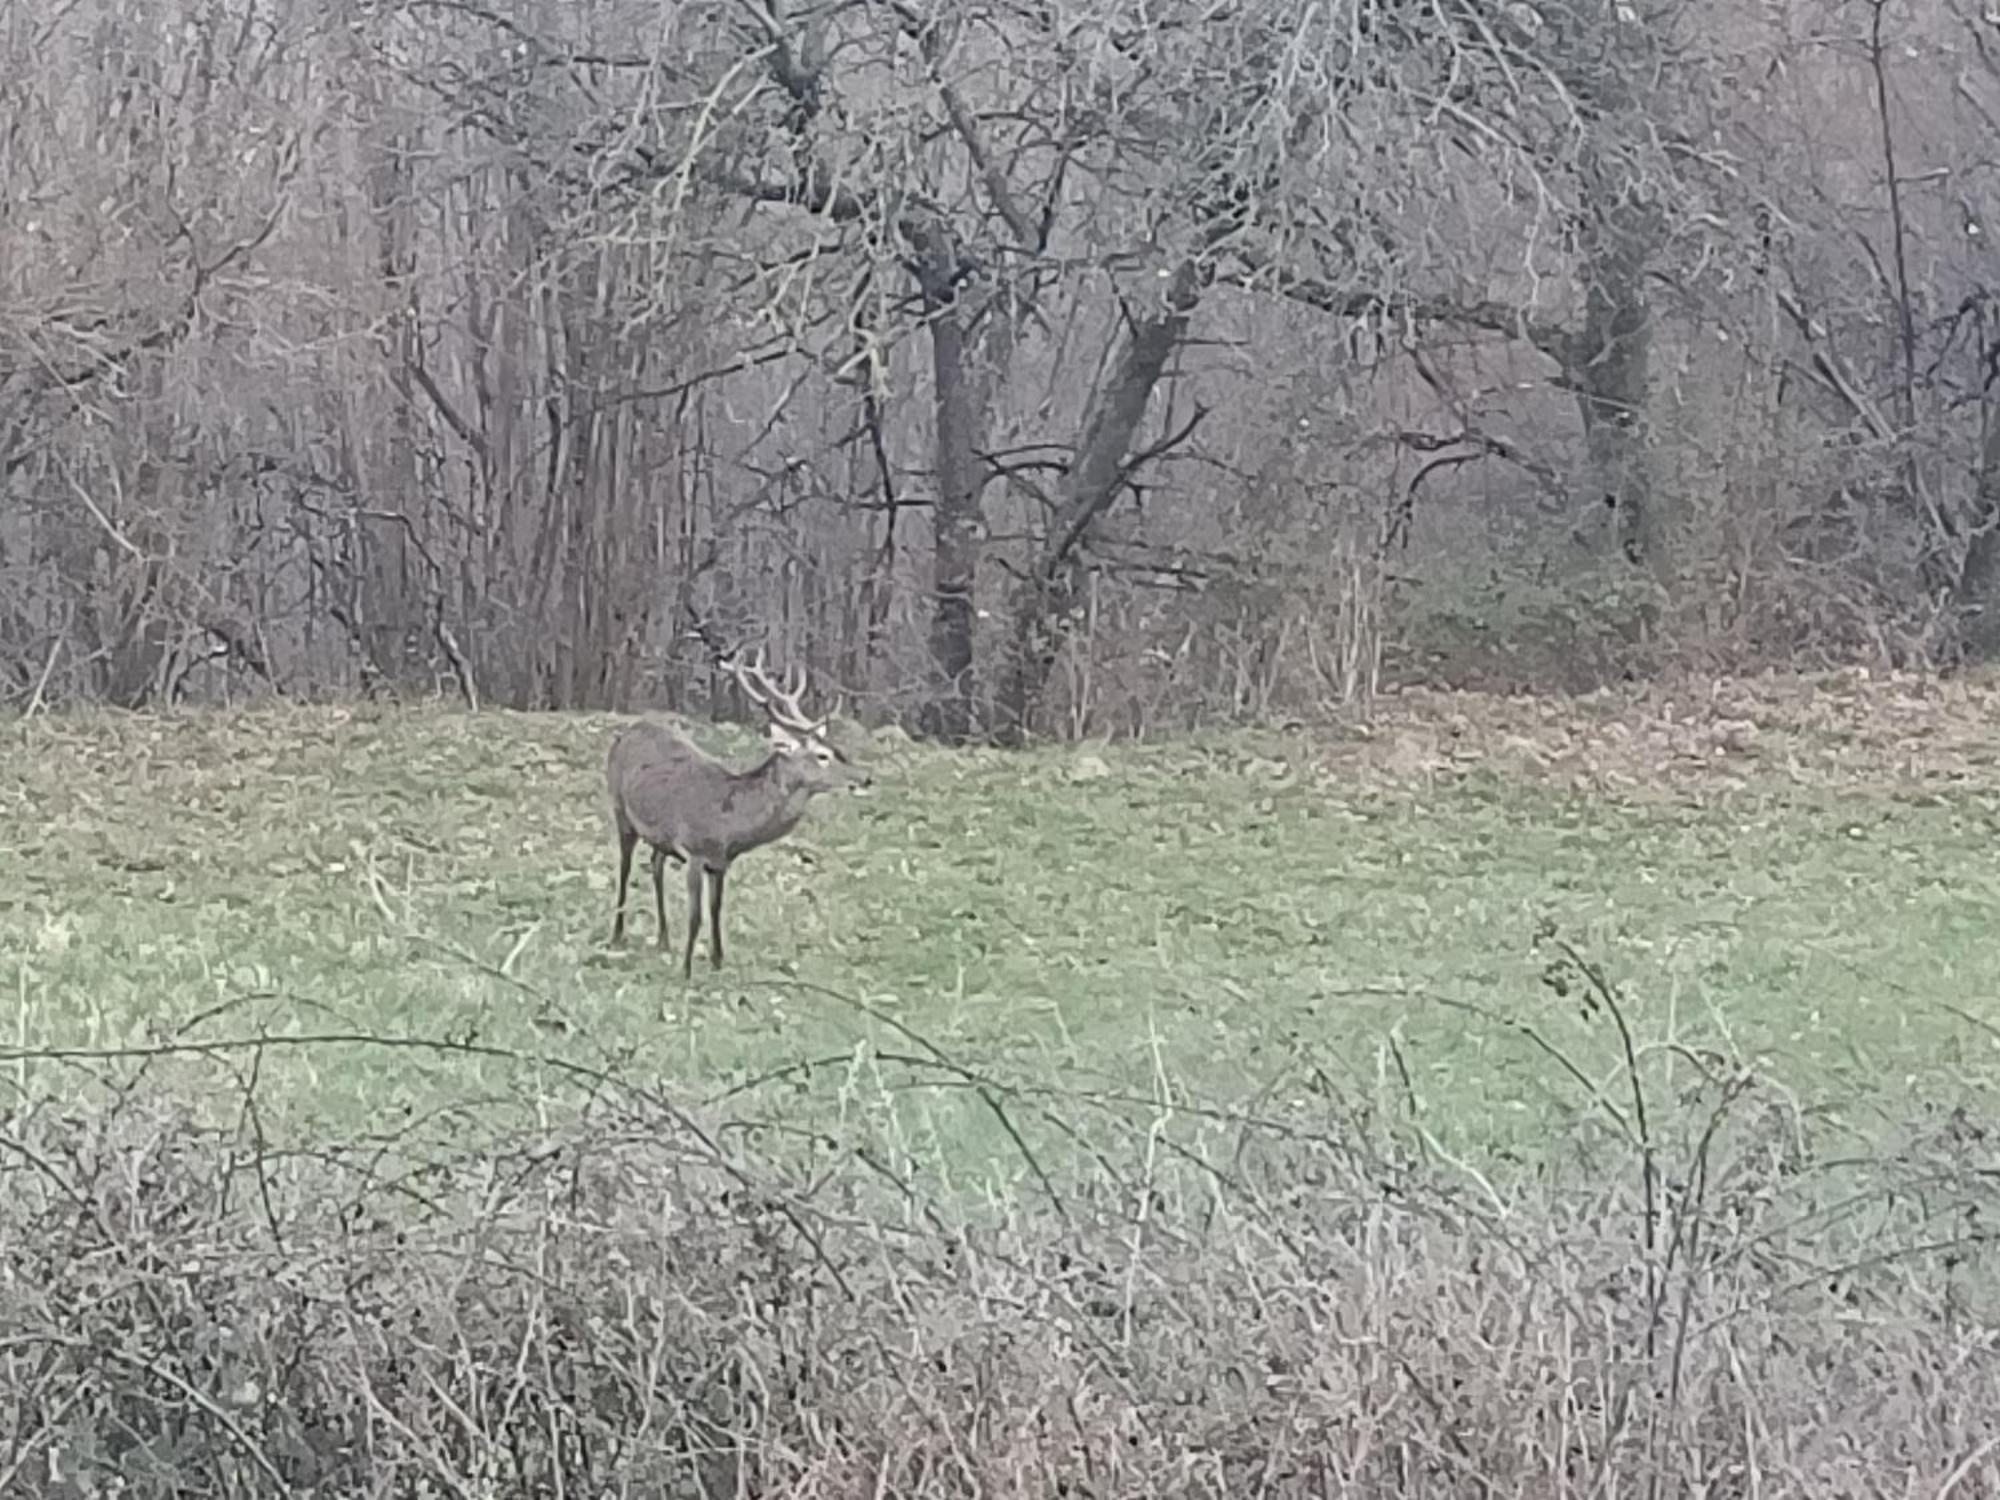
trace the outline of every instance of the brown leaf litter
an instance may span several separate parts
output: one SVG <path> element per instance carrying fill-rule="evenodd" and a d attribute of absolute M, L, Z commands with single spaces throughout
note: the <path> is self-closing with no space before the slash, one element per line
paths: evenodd
<path fill-rule="evenodd" d="M 1615 791 L 1719 789 L 1773 780 L 1820 786 L 1882 782 L 1934 786 L 2000 784 L 2000 677 L 1982 673 L 1944 678 L 1853 668 L 1827 673 L 1681 678 L 1569 696 L 1537 696 L 1410 688 L 1381 695 L 1363 720 L 1348 725 L 1322 748 L 1327 771 L 1404 784 L 1483 771 Z"/>

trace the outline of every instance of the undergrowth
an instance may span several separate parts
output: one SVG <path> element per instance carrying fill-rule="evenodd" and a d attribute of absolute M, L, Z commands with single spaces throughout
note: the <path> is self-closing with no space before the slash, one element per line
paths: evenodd
<path fill-rule="evenodd" d="M 1901 1128 L 1859 1146 L 1757 1069 L 1649 1045 L 1628 998 L 1559 933 L 1541 934 L 1548 985 L 1587 1006 L 1626 1066 L 1597 1079 L 1543 1037 L 1543 1067 L 1575 1108 L 1535 1161 L 1504 1173 L 1453 1160 L 1416 1121 L 1326 1088 L 1291 1102 L 1206 1104 L 1162 1070 L 1152 1099 L 1123 1107 L 956 1081 L 1004 1124 L 1035 1110 L 1070 1127 L 1077 1150 L 1024 1166 L 1013 1191 L 976 1196 L 888 1113 L 802 1130 L 783 1113 L 688 1107 L 644 1079 L 574 1071 L 538 1097 L 494 1100 L 284 1147 L 266 1135 L 259 1046 L 163 1049 L 144 1057 L 51 1059 L 104 1108 L 21 1103 L 0 1129 L 0 1496 L 816 1496 L 1839 1495 L 1993 1493 L 1996 1485 L 1992 1121 L 1913 1105 Z M 226 1123 L 206 1123 L 153 1081 L 167 1050 L 230 1102 Z"/>

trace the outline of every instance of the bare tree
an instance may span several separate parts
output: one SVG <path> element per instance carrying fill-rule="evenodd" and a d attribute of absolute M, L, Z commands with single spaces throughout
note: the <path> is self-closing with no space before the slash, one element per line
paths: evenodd
<path fill-rule="evenodd" d="M 1350 7 L 1247 3 L 1217 11 L 1102 4 L 1062 8 L 893 4 L 791 13 L 758 0 L 737 7 L 740 56 L 726 67 L 733 127 L 656 164 L 784 216 L 773 240 L 811 258 L 844 327 L 881 342 L 915 323 L 929 344 L 933 500 L 931 657 L 939 686 L 927 722 L 947 739 L 973 732 L 981 564 L 1012 575 L 997 594 L 992 732 L 1017 740 L 1031 723 L 1077 595 L 1075 561 L 1142 470 L 1189 440 L 1200 410 L 1144 439 L 1154 400 L 1212 287 L 1257 298 L 1309 296 L 1372 309 L 1395 305 L 1407 248 L 1435 226 L 1419 205 L 1429 178 L 1449 178 L 1468 154 L 1509 180 L 1502 192 L 1550 194 L 1560 148 L 1513 128 L 1524 111 L 1545 120 L 1573 105 L 1557 73 L 1532 62 L 1533 33 L 1507 42 L 1475 11 L 1442 28 Z M 1025 401 L 1036 359 L 1073 360 L 1073 329 L 1087 329 L 1081 385 L 1057 375 L 1044 389 L 1073 391 L 1068 425 L 1048 399 Z M 888 285 L 908 322 L 857 316 Z M 1022 529 L 995 542 L 995 519 L 1012 513 Z M 994 513 L 987 495 L 998 480 L 1009 503 Z M 996 455 L 984 446 L 1002 431 L 1011 441 Z"/>
<path fill-rule="evenodd" d="M 1459 0 L 1410 6 L 1281 0 L 932 0 L 349 4 L 81 2 L 0 24 L 10 200 L 0 214 L 0 690 L 16 702 L 262 692 L 454 692 L 469 701 L 564 707 L 724 698 L 687 622 L 760 635 L 861 704 L 955 741 L 1309 710 L 1419 661 L 1476 662 L 1484 635 L 1603 615 L 1605 649 L 1561 649 L 1545 680 L 1630 669 L 1669 655 L 1886 649 L 1901 659 L 1984 653 L 1996 575 L 1982 159 L 1992 75 L 1977 7 L 1829 0 L 1751 11 L 1715 0 Z"/>

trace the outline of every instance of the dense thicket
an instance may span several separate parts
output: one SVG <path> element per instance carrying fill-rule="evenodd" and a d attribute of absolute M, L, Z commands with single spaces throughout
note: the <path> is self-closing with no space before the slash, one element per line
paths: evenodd
<path fill-rule="evenodd" d="M 1561 687 L 1673 663 L 1844 655 L 1945 664 L 2000 648 L 2000 436 L 1990 385 L 2000 350 L 1988 229 L 2000 38 L 1972 0 L 706 0 L 79 0 L 0 16 L 0 687 L 15 703 L 446 688 L 486 701 L 559 707 L 702 700 L 710 644 L 756 637 L 840 683 L 866 708 L 948 737 L 1131 728 L 1316 709 L 1410 674 Z"/>
<path fill-rule="evenodd" d="M 219 1092 L 244 1101 L 236 1127 L 205 1128 L 127 1076 L 117 1103 L 82 1120 L 16 1107 L 0 1125 L 0 1496 L 655 1496 L 1470 1496 L 1987 1494 L 1994 1483 L 1990 1122 L 1937 1110 L 1863 1151 L 1801 1116 L 1786 1091 L 1748 1073 L 1693 1069 L 1632 1113 L 1621 1080 L 1589 1129 L 1553 1143 L 1535 1173 L 1489 1178 L 1417 1148 L 1423 1132 L 1324 1101 L 1238 1112 L 981 1086 L 995 1112 L 1079 1131 L 1078 1171 L 1022 1159 L 1016 1184 L 959 1178 L 883 1133 L 843 1127 L 839 1138 L 684 1111 L 611 1079 L 575 1078 L 594 1098 L 589 1120 L 549 1127 L 574 1099 L 489 1103 L 293 1146 L 271 1134 L 253 1074 L 260 1044 L 213 1051 Z M 367 1066 L 367 1054 L 328 1047 L 327 1064 Z"/>

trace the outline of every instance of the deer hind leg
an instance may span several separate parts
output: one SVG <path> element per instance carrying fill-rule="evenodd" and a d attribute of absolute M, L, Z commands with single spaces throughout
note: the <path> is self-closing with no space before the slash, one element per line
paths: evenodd
<path fill-rule="evenodd" d="M 683 962 L 683 978 L 691 978 L 692 958 L 702 921 L 701 906 L 702 884 L 704 868 L 699 860 L 690 856 L 686 861 L 687 869 L 688 910 L 687 934 Z"/>
<path fill-rule="evenodd" d="M 651 873 L 655 896 L 658 947 L 664 951 L 669 945 L 667 919 L 665 906 L 663 873 L 668 851 L 655 846 L 651 855 Z"/>
<path fill-rule="evenodd" d="M 632 860 L 638 837 L 636 831 L 621 822 L 617 830 L 619 845 L 619 868 L 617 898 L 611 941 L 614 946 L 623 940 L 628 886 Z"/>
<path fill-rule="evenodd" d="M 712 968 L 719 969 L 723 962 L 722 911 L 726 867 L 709 869 L 709 917 Z"/>

